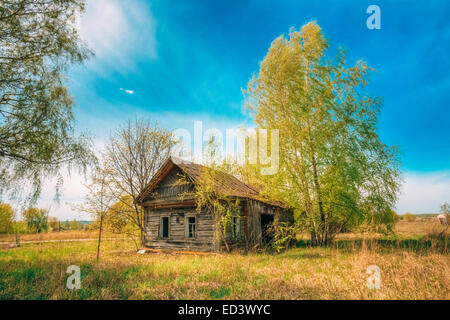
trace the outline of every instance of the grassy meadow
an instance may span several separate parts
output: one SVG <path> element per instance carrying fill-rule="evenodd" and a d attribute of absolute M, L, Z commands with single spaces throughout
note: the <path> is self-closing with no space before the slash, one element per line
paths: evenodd
<path fill-rule="evenodd" d="M 137 254 L 133 241 L 126 239 L 107 240 L 103 242 L 100 263 L 96 263 L 96 240 L 77 242 L 59 242 L 23 243 L 19 248 L 0 248 L 0 299 L 450 299 L 450 261 L 448 253 L 448 243 L 437 245 L 430 235 L 424 233 L 439 227 L 428 221 L 419 226 L 420 220 L 415 222 L 398 222 L 396 236 L 354 235 L 342 235 L 333 246 L 325 248 L 311 248 L 301 241 L 297 247 L 280 254 L 258 253 L 205 254 L 166 252 Z M 70 290 L 66 289 L 67 269 L 71 265 L 78 265 L 81 269 L 81 290 Z M 371 265 L 377 265 L 381 271 L 381 289 L 368 289 L 366 269 Z"/>
<path fill-rule="evenodd" d="M 94 230 L 66 230 L 68 231 L 54 232 L 43 233 L 33 234 L 24 234 L 20 235 L 20 242 L 53 241 L 58 241 L 88 239 L 98 239 L 98 231 Z M 12 234 L 0 234 L 0 243 L 5 242 L 16 242 L 16 235 Z M 125 238 L 128 236 L 116 234 L 108 232 L 104 232 L 102 235 L 103 238 L 112 239 L 120 239 Z"/>

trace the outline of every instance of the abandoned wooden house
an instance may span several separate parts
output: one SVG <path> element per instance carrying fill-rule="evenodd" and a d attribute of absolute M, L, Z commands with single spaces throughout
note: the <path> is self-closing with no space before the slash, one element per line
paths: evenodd
<path fill-rule="evenodd" d="M 145 243 L 148 248 L 199 251 L 219 251 L 223 245 L 214 240 L 219 224 L 206 207 L 198 210 L 194 191 L 197 184 L 201 183 L 202 165 L 187 162 L 174 158 L 169 158 L 161 167 L 137 201 L 144 208 L 145 230 L 146 230 Z M 293 222 L 293 211 L 281 203 L 270 203 L 262 200 L 256 188 L 249 186 L 233 176 L 225 173 L 220 173 L 216 186 L 230 199 L 238 199 L 239 212 L 232 217 L 231 222 L 226 229 L 226 241 L 233 247 L 240 247 L 255 248 L 267 241 L 265 230 L 271 222 Z"/>

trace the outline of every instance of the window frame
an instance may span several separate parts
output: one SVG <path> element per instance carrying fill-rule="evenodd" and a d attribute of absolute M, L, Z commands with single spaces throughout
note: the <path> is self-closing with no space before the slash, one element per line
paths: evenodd
<path fill-rule="evenodd" d="M 195 214 L 185 214 L 185 238 L 188 239 L 195 239 L 197 238 L 198 224 L 198 216 Z M 191 238 L 189 235 L 189 226 L 192 224 L 188 222 L 190 218 L 194 218 L 195 219 L 194 226 L 194 234 Z"/>
<path fill-rule="evenodd" d="M 162 239 L 170 239 L 171 233 L 171 226 L 170 228 L 171 223 L 171 219 L 170 215 L 162 215 L 160 216 L 159 231 L 159 238 Z M 164 232 L 164 218 L 167 218 L 167 224 L 168 224 L 167 228 L 168 236 L 166 237 L 163 236 Z"/>

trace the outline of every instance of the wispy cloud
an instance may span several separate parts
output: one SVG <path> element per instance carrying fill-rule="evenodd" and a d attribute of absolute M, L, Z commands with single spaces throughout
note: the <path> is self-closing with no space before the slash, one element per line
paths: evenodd
<path fill-rule="evenodd" d="M 106 0 L 88 0 L 85 13 L 81 17 L 78 22 L 80 36 L 95 53 L 97 58 L 93 63 L 106 64 L 110 67 L 117 69 L 125 67 L 131 68 L 138 57 L 145 57 L 147 59 L 154 59 L 157 57 L 156 42 L 156 22 L 149 7 L 144 3 L 132 1 Z"/>
<path fill-rule="evenodd" d="M 450 202 L 450 171 L 445 171 L 443 172 L 426 173 L 408 172 L 405 175 L 405 183 L 403 186 L 401 195 L 397 206 L 397 210 L 400 215 L 406 212 L 417 213 L 438 213 L 440 205 L 446 201 Z"/>
<path fill-rule="evenodd" d="M 136 93 L 134 92 L 136 91 L 127 89 L 121 88 L 120 89 L 120 90 L 126 93 L 132 95 Z"/>

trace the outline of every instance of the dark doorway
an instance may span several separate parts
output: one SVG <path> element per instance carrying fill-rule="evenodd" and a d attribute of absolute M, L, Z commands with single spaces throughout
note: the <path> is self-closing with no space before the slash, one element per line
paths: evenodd
<path fill-rule="evenodd" d="M 168 238 L 169 236 L 169 217 L 162 217 L 162 238 Z"/>
<path fill-rule="evenodd" d="M 273 238 L 273 235 L 269 230 L 270 225 L 272 224 L 274 220 L 274 216 L 269 214 L 261 214 L 261 226 L 262 238 L 262 242 L 266 244 L 270 242 Z"/>

